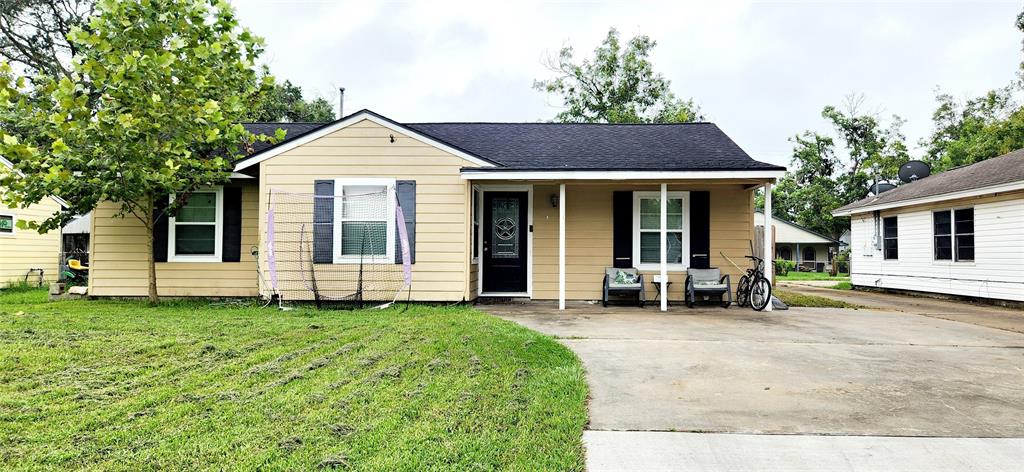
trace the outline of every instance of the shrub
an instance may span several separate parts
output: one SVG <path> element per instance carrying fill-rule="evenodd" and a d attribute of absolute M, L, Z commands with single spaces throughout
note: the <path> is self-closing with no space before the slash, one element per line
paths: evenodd
<path fill-rule="evenodd" d="M 776 259 L 775 264 L 775 274 L 783 276 L 787 275 L 795 266 L 795 262 L 783 259 Z"/>

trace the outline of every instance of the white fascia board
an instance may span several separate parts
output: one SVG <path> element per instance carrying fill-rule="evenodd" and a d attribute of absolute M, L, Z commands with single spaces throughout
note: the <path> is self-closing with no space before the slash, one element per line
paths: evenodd
<path fill-rule="evenodd" d="M 976 197 L 991 194 L 1024 190 L 1024 181 L 1010 183 L 962 191 L 898 201 L 894 202 L 872 205 L 846 210 L 837 210 L 832 212 L 832 216 L 849 216 L 860 213 L 932 203 L 958 199 Z"/>
<path fill-rule="evenodd" d="M 559 171 L 483 171 L 463 170 L 460 177 L 464 180 L 658 180 L 681 179 L 705 179 L 709 180 L 732 179 L 781 179 L 786 172 L 782 170 L 750 170 L 728 171 L 575 171 L 571 170 Z"/>
<path fill-rule="evenodd" d="M 236 165 L 234 171 L 237 172 L 253 166 L 280 154 L 303 145 L 361 121 L 367 120 L 396 132 L 407 136 L 483 167 L 493 167 L 494 164 L 435 140 L 408 127 L 398 126 L 387 120 L 383 120 L 371 113 L 364 111 L 352 115 L 342 120 L 293 140 L 287 141 L 279 146 L 274 147 L 256 155 Z"/>

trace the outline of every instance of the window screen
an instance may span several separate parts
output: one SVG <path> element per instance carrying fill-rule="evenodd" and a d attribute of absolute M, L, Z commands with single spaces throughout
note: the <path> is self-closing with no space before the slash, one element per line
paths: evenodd
<path fill-rule="evenodd" d="M 896 216 L 883 218 L 883 243 L 884 259 L 889 259 L 893 260 L 898 259 L 898 221 Z"/>
<path fill-rule="evenodd" d="M 935 260 L 952 260 L 952 231 L 951 210 L 933 212 L 934 255 Z"/>

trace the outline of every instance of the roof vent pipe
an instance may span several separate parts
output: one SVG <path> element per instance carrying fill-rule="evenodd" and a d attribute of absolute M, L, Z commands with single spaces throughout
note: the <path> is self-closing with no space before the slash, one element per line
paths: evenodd
<path fill-rule="evenodd" d="M 340 86 L 339 91 L 339 118 L 343 117 L 344 115 L 344 98 L 345 88 Z"/>

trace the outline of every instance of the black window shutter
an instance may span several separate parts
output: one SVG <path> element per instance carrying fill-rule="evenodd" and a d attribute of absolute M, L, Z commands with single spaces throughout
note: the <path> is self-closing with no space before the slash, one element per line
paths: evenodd
<path fill-rule="evenodd" d="M 333 263 L 333 240 L 334 222 L 333 222 L 335 198 L 334 185 L 334 180 L 316 180 L 314 184 L 314 192 L 315 196 L 313 204 L 313 262 L 318 263 Z"/>
<path fill-rule="evenodd" d="M 613 268 L 628 268 L 633 267 L 632 255 L 633 251 L 633 195 L 631 191 L 614 191 L 613 196 Z"/>
<path fill-rule="evenodd" d="M 168 234 L 169 230 L 168 223 L 168 216 L 165 211 L 169 204 L 169 196 L 166 194 L 158 194 L 154 201 L 154 224 L 153 257 L 155 262 L 167 262 L 168 250 Z"/>
<path fill-rule="evenodd" d="M 410 253 L 410 264 L 414 264 L 416 259 L 415 245 L 416 235 L 416 181 L 412 180 L 398 180 L 396 183 L 396 194 L 399 205 L 402 209 L 405 220 L 406 231 L 407 230 Z M 396 227 L 396 234 L 395 263 L 402 263 L 401 242 L 398 236 Z"/>
<path fill-rule="evenodd" d="M 700 269 L 710 268 L 710 193 L 706 191 L 695 191 L 690 193 L 690 253 L 690 267 Z"/>
<path fill-rule="evenodd" d="M 223 194 L 223 200 L 224 206 L 222 211 L 223 215 L 222 254 L 222 262 L 239 262 L 241 257 L 242 205 L 242 188 L 235 186 L 224 187 Z"/>

